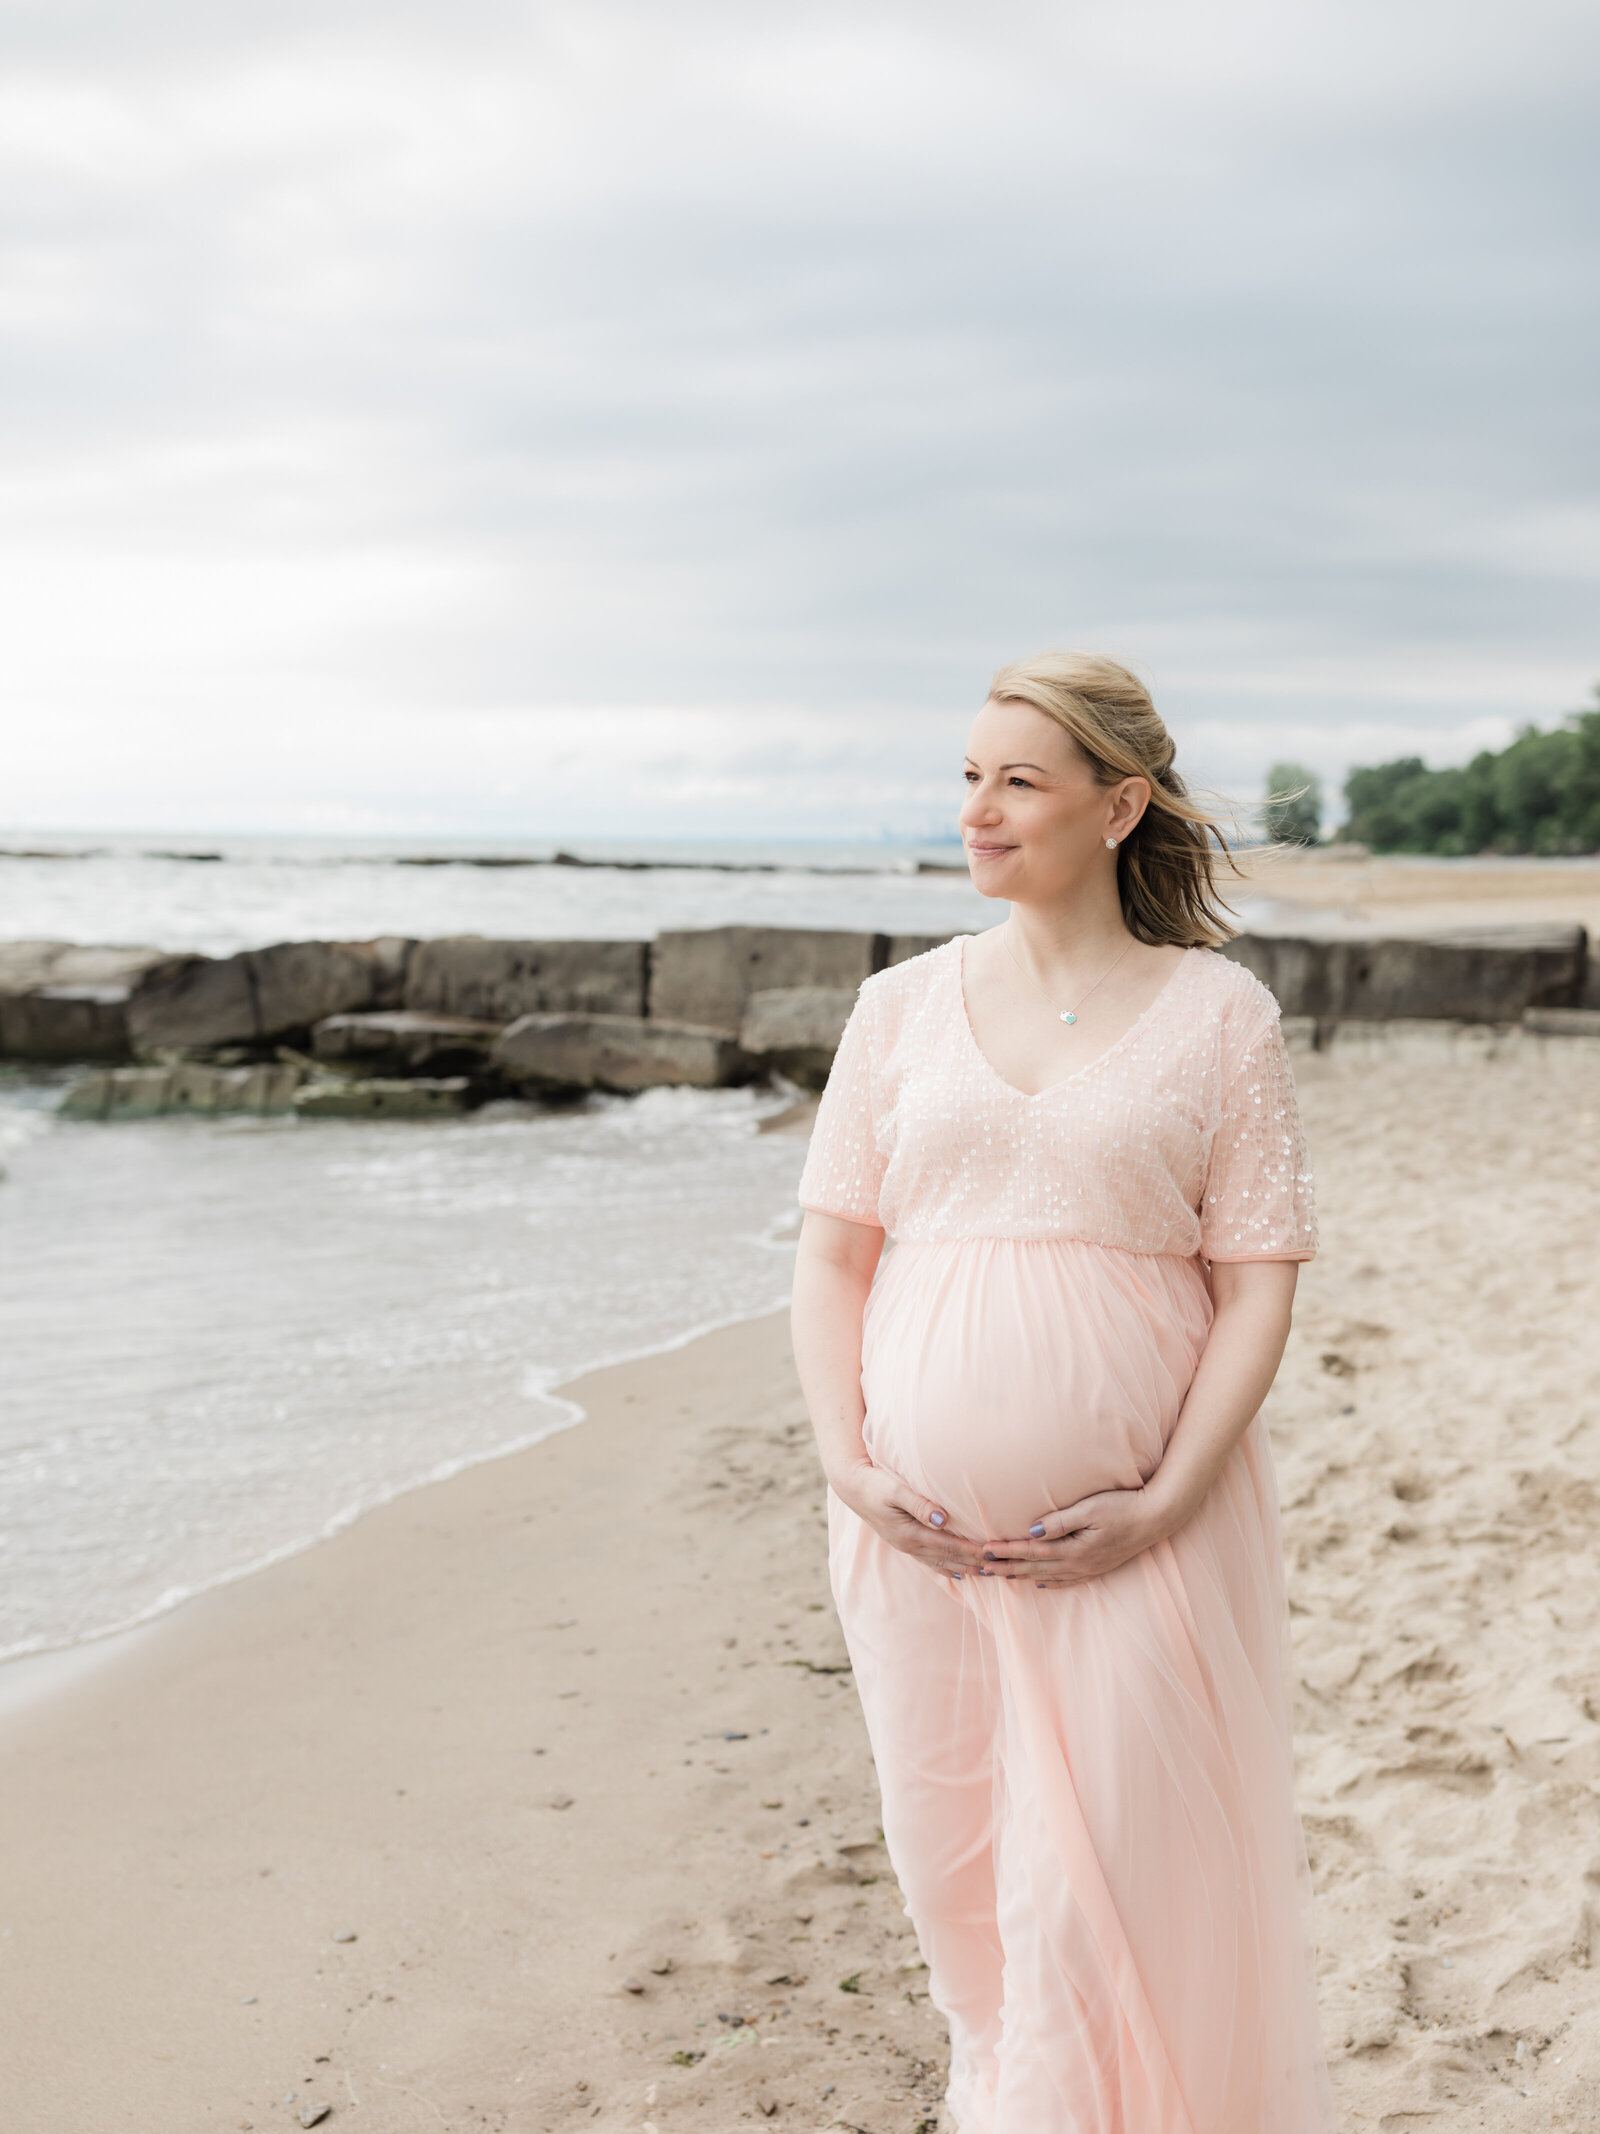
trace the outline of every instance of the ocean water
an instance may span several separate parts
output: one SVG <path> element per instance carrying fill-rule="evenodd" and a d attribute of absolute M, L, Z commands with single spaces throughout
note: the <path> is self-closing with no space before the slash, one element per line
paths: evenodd
<path fill-rule="evenodd" d="M 15 833 L 0 838 L 0 938 L 134 943 L 219 955 L 280 940 L 469 933 L 528 938 L 649 938 L 662 929 L 742 923 L 942 933 L 992 924 L 1005 910 L 977 896 L 961 867 L 959 846 L 798 846 L 633 845 L 583 853 L 599 864 L 550 864 L 553 846 L 340 845 L 311 839 L 244 839 L 182 845 L 156 839 L 46 838 Z"/>
<path fill-rule="evenodd" d="M 299 1547 L 397 1491 L 545 1435 L 574 1418 L 549 1389 L 595 1363 L 666 1347 L 699 1329 L 780 1306 L 789 1290 L 801 1141 L 757 1129 L 783 1098 L 772 1093 L 661 1091 L 554 1112 L 504 1106 L 452 1123 L 172 1119 L 105 1127 L 56 1119 L 57 1085 L 12 1073 L 0 1081 L 0 1347 L 6 1394 L 0 1409 L 0 1657 L 59 1647 L 150 1616 L 192 1592 Z"/>

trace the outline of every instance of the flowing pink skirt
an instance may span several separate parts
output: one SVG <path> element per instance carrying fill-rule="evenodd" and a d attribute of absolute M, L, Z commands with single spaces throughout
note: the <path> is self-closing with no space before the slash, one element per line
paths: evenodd
<path fill-rule="evenodd" d="M 920 1567 L 831 1500 L 833 1582 L 882 1786 L 885 1836 L 953 2043 L 949 2104 L 962 2134 L 1326 2134 L 1333 2124 L 1316 2015 L 1307 1875 L 1294 1803 L 1286 1660 L 1287 1617 L 1269 1447 L 1257 1419 L 1187 1528 L 1104 1578 L 1059 1591 L 989 1577 L 952 1581 Z M 1157 1465 L 1208 1336 L 1212 1305 L 1200 1263 L 1063 1242 L 972 1241 L 895 1247 L 869 1301 L 863 1356 L 867 1447 L 974 1536 L 1021 1535 L 1041 1512 L 1106 1488 L 1137 1486 Z"/>

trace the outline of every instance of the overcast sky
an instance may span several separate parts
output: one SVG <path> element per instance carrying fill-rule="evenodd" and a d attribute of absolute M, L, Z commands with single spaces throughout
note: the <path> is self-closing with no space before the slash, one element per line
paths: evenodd
<path fill-rule="evenodd" d="M 1577 707 L 1600 674 L 1600 455 L 1597 448 L 1597 14 L 1591 0 L 1204 0 L 962 4 L 416 0 L 9 0 L 0 95 L 3 820 L 15 826 L 529 834 L 926 832 L 949 816 L 964 725 L 999 660 L 1055 644 L 1107 649 L 1147 677 L 1193 772 L 1250 796 L 1274 757 L 1300 757 L 1336 786 L 1347 765 L 1414 751 L 1444 763 Z"/>

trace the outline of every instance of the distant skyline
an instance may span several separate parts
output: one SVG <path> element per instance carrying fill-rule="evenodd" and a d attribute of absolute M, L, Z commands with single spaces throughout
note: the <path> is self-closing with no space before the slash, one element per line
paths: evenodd
<path fill-rule="evenodd" d="M 1003 658 L 1066 643 L 1110 651 L 1148 679 L 1195 780 L 1253 799 L 1272 760 L 1303 760 L 1335 796 L 1348 766 L 1408 754 L 1450 763 L 1583 706 L 1600 671 L 1600 276 L 1595 233 L 1600 27 L 1589 5 L 1283 0 L 748 5 L 287 0 L 269 12 L 77 0 L 11 10 L 0 36 L 0 585 L 0 823 L 18 828 L 508 837 L 929 836 L 953 817 L 964 725 Z"/>

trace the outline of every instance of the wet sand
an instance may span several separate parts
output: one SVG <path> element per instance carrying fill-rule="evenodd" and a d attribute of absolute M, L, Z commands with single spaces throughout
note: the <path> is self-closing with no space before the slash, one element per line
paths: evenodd
<path fill-rule="evenodd" d="M 304 1555 L 189 1604 L 107 1661 L 0 1719 L 0 2095 L 27 2134 L 198 2134 L 297 2126 L 308 2099 L 372 2133 L 840 2126 L 903 2134 L 935 2119 L 941 2035 L 880 1844 L 870 1764 L 825 1585 L 821 1491 L 780 1319 L 762 1320 L 580 1383 L 588 1421 L 536 1448 L 396 1501 Z M 1347 2129 L 1600 2130 L 1600 1297 L 1600 1047 L 1574 1039 L 1449 1062 L 1308 1057 L 1298 1063 L 1323 1208 L 1324 1254 L 1305 1273 L 1292 1349 L 1269 1409 L 1286 1501 L 1304 1809 L 1319 1894 L 1326 2029 Z"/>

